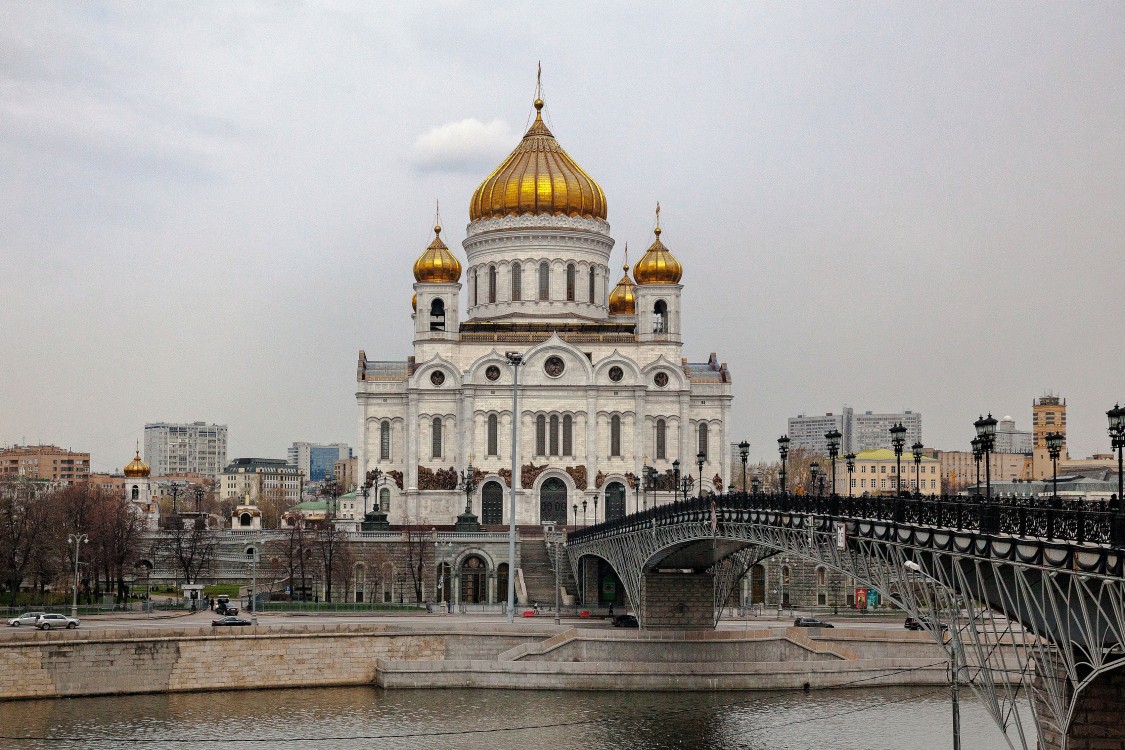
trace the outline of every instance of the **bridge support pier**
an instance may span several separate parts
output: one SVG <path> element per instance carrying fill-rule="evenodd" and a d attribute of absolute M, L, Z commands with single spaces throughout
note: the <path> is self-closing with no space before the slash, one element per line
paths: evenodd
<path fill-rule="evenodd" d="M 1078 696 L 1070 726 L 1062 728 L 1046 717 L 1050 715 L 1043 697 L 1045 680 L 1053 680 L 1068 698 L 1073 688 L 1068 683 L 1065 671 L 1057 664 L 1043 664 L 1043 660 L 1037 660 L 1037 673 L 1034 681 L 1035 693 L 1034 705 L 1040 729 L 1038 750 L 1125 750 L 1125 725 L 1122 721 L 1122 712 L 1125 707 L 1125 667 L 1102 673 L 1083 689 Z"/>
<path fill-rule="evenodd" d="M 706 572 L 682 573 L 664 573 L 652 571 L 644 574 L 641 593 L 641 621 L 646 629 L 711 630 L 715 629 L 714 612 L 714 575 Z"/>

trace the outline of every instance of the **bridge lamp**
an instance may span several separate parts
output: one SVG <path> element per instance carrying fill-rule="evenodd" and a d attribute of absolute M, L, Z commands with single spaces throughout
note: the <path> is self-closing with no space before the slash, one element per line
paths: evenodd
<path fill-rule="evenodd" d="M 842 435 L 839 430 L 835 428 L 825 434 L 826 443 L 828 452 L 831 462 L 831 478 L 832 488 L 831 492 L 832 496 L 836 496 L 836 478 L 835 467 L 836 459 L 839 455 Z"/>
<path fill-rule="evenodd" d="M 781 464 L 780 473 L 780 492 L 784 495 L 787 489 L 786 476 L 786 463 L 789 450 L 790 438 L 786 435 L 782 435 L 777 441 Z"/>
<path fill-rule="evenodd" d="M 1123 448 L 1125 448 L 1125 408 L 1116 403 L 1114 408 L 1106 412 L 1109 422 L 1109 433 L 1112 439 L 1111 446 L 1117 451 L 1118 465 L 1118 489 L 1117 498 L 1119 511 L 1125 502 L 1125 495 L 1123 495 Z"/>
<path fill-rule="evenodd" d="M 703 491 L 703 466 L 707 458 L 705 453 L 701 451 L 696 455 L 698 469 L 699 485 L 698 489 L 699 497 L 702 497 Z"/>
<path fill-rule="evenodd" d="M 583 498 L 581 505 L 582 505 L 583 523 L 584 528 L 587 524 L 587 501 Z"/>
<path fill-rule="evenodd" d="M 672 462 L 674 483 L 674 500 L 678 500 L 678 496 L 680 485 L 680 461 L 677 459 Z"/>
<path fill-rule="evenodd" d="M 848 479 L 848 496 L 851 497 L 853 480 L 852 475 L 854 474 L 856 457 L 855 453 L 848 453 L 845 457 L 847 471 L 849 476 Z"/>
<path fill-rule="evenodd" d="M 756 474 L 751 480 L 751 486 L 753 495 L 757 496 L 760 490 L 761 484 L 761 478 Z"/>
<path fill-rule="evenodd" d="M 986 500 L 990 501 L 991 497 L 990 480 L 990 457 L 994 444 L 997 421 L 989 412 L 988 417 L 979 417 L 974 425 L 976 429 L 985 466 L 986 488 Z"/>
<path fill-rule="evenodd" d="M 745 496 L 747 489 L 747 479 L 746 475 L 747 471 L 747 464 L 749 452 L 749 443 L 746 439 L 738 444 L 740 458 L 742 465 L 742 487 L 743 495 Z"/>
<path fill-rule="evenodd" d="M 974 437 L 970 442 L 972 449 L 972 453 L 976 466 L 976 474 L 975 495 L 979 497 L 980 473 L 980 466 L 983 453 L 981 446 L 981 442 L 979 437 Z"/>
<path fill-rule="evenodd" d="M 1064 435 L 1058 432 L 1052 432 L 1045 435 L 1045 440 L 1049 455 L 1052 461 L 1053 473 L 1052 507 L 1058 507 L 1057 482 L 1057 464 L 1065 439 Z"/>
<path fill-rule="evenodd" d="M 905 442 L 905 436 L 907 429 L 900 421 L 889 429 L 892 447 L 896 458 L 896 495 L 901 495 L 901 458 Z"/>
<path fill-rule="evenodd" d="M 915 466 L 916 497 L 921 495 L 922 485 L 923 481 L 921 477 L 921 463 L 923 456 L 923 451 L 924 445 L 919 441 L 911 445 Z"/>
<path fill-rule="evenodd" d="M 809 469 L 810 471 L 811 491 L 816 491 L 817 481 L 820 474 L 820 466 L 818 462 L 811 462 Z"/>

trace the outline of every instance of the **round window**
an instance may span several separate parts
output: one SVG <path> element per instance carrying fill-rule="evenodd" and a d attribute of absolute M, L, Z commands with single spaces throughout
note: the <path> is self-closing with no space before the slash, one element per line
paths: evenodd
<path fill-rule="evenodd" d="M 663 372 L 658 372 L 654 377 L 654 382 L 657 387 L 663 388 L 668 385 L 669 379 L 667 373 Z"/>
<path fill-rule="evenodd" d="M 498 366 L 494 365 L 489 365 L 485 371 L 485 376 L 487 380 L 492 381 L 497 381 L 500 377 L 500 370 Z"/>
<path fill-rule="evenodd" d="M 562 375 L 565 369 L 565 364 L 561 357 L 556 356 L 552 356 L 547 358 L 544 364 L 544 370 L 547 375 L 553 377 L 558 377 Z"/>
<path fill-rule="evenodd" d="M 623 378 L 623 371 L 621 367 L 617 366 L 613 366 L 608 370 L 608 375 L 609 379 L 613 382 L 620 382 Z"/>
<path fill-rule="evenodd" d="M 431 383 L 435 386 L 441 386 L 445 381 L 445 376 L 443 372 L 439 370 L 436 370 L 431 373 L 430 379 Z"/>

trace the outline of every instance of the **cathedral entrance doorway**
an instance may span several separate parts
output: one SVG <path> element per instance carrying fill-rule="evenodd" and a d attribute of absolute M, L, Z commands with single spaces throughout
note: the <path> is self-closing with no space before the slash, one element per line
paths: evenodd
<path fill-rule="evenodd" d="M 487 569 L 483 560 L 475 556 L 469 556 L 463 561 L 460 572 L 461 582 L 461 602 L 467 604 L 482 603 L 487 595 Z"/>
<path fill-rule="evenodd" d="M 482 523 L 486 525 L 503 525 L 503 502 L 504 494 L 502 485 L 495 481 L 489 481 L 484 484 L 482 491 Z"/>
<path fill-rule="evenodd" d="M 540 490 L 540 517 L 541 523 L 554 522 L 559 525 L 565 526 L 567 521 L 567 489 L 565 483 L 557 477 L 551 477 L 544 481 Z"/>
<path fill-rule="evenodd" d="M 607 485 L 605 492 L 605 521 L 611 521 L 626 516 L 626 490 L 624 485 L 619 482 L 613 482 Z"/>

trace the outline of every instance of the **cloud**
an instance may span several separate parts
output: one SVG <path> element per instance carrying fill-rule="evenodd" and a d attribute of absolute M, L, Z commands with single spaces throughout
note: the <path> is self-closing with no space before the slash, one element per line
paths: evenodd
<path fill-rule="evenodd" d="M 496 119 L 486 124 L 475 118 L 470 118 L 436 127 L 419 136 L 414 142 L 414 165 L 423 171 L 464 172 L 478 173 L 492 168 L 513 146 L 518 139 L 506 122 Z"/>

